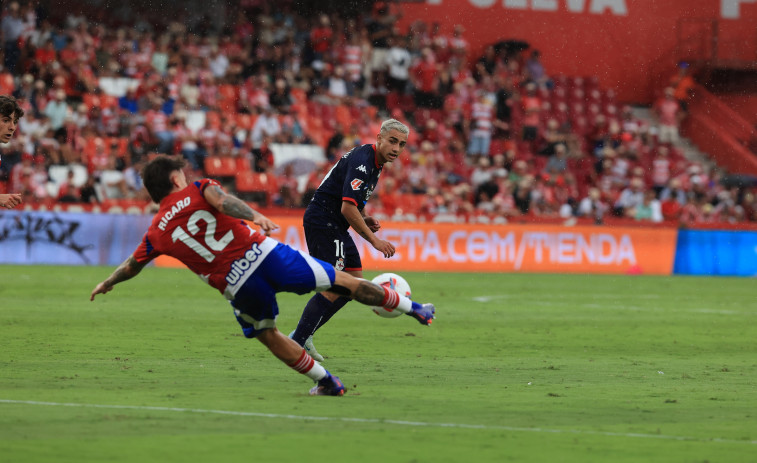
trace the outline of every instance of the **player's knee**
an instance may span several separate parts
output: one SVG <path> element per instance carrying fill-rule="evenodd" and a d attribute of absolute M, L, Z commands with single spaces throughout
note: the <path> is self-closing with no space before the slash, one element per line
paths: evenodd
<path fill-rule="evenodd" d="M 277 332 L 276 328 L 263 328 L 265 329 L 256 330 L 254 337 L 260 341 L 263 344 L 268 347 L 269 347 L 272 341 L 276 338 Z"/>

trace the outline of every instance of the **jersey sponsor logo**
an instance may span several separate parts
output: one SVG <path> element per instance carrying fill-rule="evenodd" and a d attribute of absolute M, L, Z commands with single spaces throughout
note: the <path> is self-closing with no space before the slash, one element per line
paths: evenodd
<path fill-rule="evenodd" d="M 245 272 L 251 267 L 254 262 L 256 262 L 262 253 L 258 243 L 254 243 L 249 250 L 247 250 L 243 256 L 231 263 L 230 272 L 226 275 L 225 279 L 228 284 L 232 285 L 236 284 Z"/>
<path fill-rule="evenodd" d="M 360 189 L 360 188 L 364 182 L 363 180 L 355 178 L 350 183 L 352 189 L 356 191 Z"/>
<path fill-rule="evenodd" d="M 356 170 L 357 170 L 367 174 L 367 168 L 363 165 L 361 165 L 356 168 Z"/>
<path fill-rule="evenodd" d="M 168 223 L 177 213 L 187 207 L 191 202 L 191 197 L 186 197 L 176 202 L 169 211 L 166 212 L 161 219 L 158 227 L 161 231 L 165 231 Z"/>

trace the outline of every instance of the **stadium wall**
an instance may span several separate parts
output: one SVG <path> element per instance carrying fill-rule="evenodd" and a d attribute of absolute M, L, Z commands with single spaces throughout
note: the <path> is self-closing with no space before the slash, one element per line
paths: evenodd
<path fill-rule="evenodd" d="M 417 19 L 428 23 L 439 22 L 443 33 L 450 34 L 457 23 L 466 28 L 463 36 L 470 44 L 474 57 L 478 57 L 485 46 L 505 40 L 521 40 L 542 51 L 542 60 L 549 73 L 573 76 L 597 75 L 603 87 L 616 89 L 620 101 L 632 103 L 651 103 L 661 79 L 673 73 L 678 60 L 691 58 L 704 59 L 714 58 L 724 61 L 754 61 L 757 56 L 757 35 L 754 30 L 757 19 L 757 0 L 427 0 L 403 4 L 399 26 L 405 31 Z"/>
<path fill-rule="evenodd" d="M 673 228 L 565 226 L 543 224 L 481 225 L 386 222 L 379 235 L 396 244 L 397 252 L 393 258 L 385 259 L 361 238 L 355 237 L 365 268 L 373 271 L 522 272 L 614 274 L 757 276 L 757 231 L 679 230 Z M 0 264 L 101 265 L 117 266 L 133 251 L 152 220 L 151 215 L 67 213 L 36 211 L 0 212 Z M 271 217 L 282 227 L 271 235 L 279 241 L 304 250 L 306 246 L 300 217 Z M 155 265 L 171 267 L 182 265 L 172 258 L 160 257 Z"/>

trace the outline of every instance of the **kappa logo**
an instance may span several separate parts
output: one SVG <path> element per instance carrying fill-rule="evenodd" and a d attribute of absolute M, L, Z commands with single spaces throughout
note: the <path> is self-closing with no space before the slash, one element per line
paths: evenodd
<path fill-rule="evenodd" d="M 360 165 L 360 166 L 355 169 L 359 171 L 360 171 L 367 174 L 367 169 L 364 165 Z"/>
<path fill-rule="evenodd" d="M 350 184 L 353 190 L 356 191 L 360 189 L 360 188 L 364 182 L 363 180 L 359 179 L 356 178 L 351 181 Z"/>

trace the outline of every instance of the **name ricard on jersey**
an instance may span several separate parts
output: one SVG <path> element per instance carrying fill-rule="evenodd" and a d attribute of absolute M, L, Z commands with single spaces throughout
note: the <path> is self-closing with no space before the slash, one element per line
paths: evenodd
<path fill-rule="evenodd" d="M 160 220 L 158 227 L 161 231 L 165 231 L 168 223 L 177 213 L 187 207 L 191 203 L 191 199 L 189 196 L 178 201 L 172 206 L 171 210 L 167 211 Z"/>

